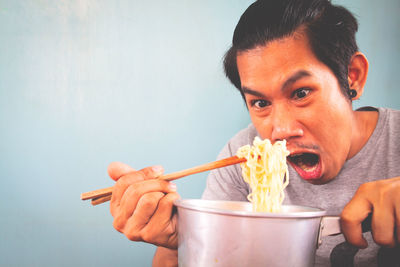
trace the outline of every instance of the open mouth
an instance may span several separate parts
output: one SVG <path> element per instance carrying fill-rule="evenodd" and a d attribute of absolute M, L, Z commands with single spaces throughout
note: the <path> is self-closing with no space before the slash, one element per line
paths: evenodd
<path fill-rule="evenodd" d="M 321 161 L 319 155 L 312 153 L 296 153 L 298 154 L 293 154 L 289 156 L 288 155 L 288 160 L 292 166 L 299 174 L 303 179 L 308 180 L 319 179 L 321 176 L 322 170 L 321 165 Z"/>

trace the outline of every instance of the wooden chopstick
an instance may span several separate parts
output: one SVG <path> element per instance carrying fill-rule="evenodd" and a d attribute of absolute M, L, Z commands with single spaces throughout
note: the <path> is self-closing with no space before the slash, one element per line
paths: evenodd
<path fill-rule="evenodd" d="M 190 175 L 206 171 L 223 167 L 247 161 L 245 158 L 239 158 L 236 156 L 231 157 L 194 167 L 184 170 L 164 175 L 157 178 L 159 179 L 171 181 Z M 97 205 L 105 202 L 110 200 L 112 195 L 113 187 L 105 188 L 83 193 L 81 195 L 81 200 L 92 199 L 92 205 Z"/>
<path fill-rule="evenodd" d="M 111 198 L 112 194 L 109 195 L 100 197 L 92 199 L 91 202 L 91 203 L 93 206 L 98 205 L 111 200 Z"/>
<path fill-rule="evenodd" d="M 100 189 L 84 193 L 81 194 L 81 200 L 94 199 L 110 195 L 112 194 L 113 187 L 108 187 L 106 188 Z"/>

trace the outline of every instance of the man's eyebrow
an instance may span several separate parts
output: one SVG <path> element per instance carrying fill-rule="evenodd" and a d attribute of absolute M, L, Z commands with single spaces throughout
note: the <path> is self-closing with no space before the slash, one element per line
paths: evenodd
<path fill-rule="evenodd" d="M 285 91 L 287 88 L 298 80 L 304 77 L 312 76 L 311 75 L 311 73 L 305 70 L 300 70 L 295 73 L 288 79 L 285 81 L 281 89 L 281 91 Z"/>
<path fill-rule="evenodd" d="M 287 79 L 284 83 L 281 88 L 281 91 L 283 91 L 287 90 L 287 88 L 298 80 L 304 77 L 312 76 L 311 73 L 305 70 L 299 70 Z M 258 91 L 256 91 L 245 86 L 242 86 L 242 90 L 243 94 L 249 94 L 254 96 L 259 97 L 265 98 L 266 96 L 262 93 Z"/>
<path fill-rule="evenodd" d="M 260 92 L 253 90 L 247 87 L 243 86 L 242 89 L 243 94 L 249 94 L 254 96 L 259 97 L 265 98 L 265 95 Z"/>

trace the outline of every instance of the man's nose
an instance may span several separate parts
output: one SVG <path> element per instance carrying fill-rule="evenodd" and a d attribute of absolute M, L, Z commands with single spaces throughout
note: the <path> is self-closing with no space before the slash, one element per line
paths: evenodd
<path fill-rule="evenodd" d="M 295 137 L 299 137 L 303 136 L 303 130 L 300 123 L 296 120 L 296 114 L 287 109 L 281 108 L 279 109 L 274 109 L 272 114 L 272 121 L 271 119 L 272 126 L 271 141 L 275 142 L 286 139 L 287 140 L 291 139 Z"/>

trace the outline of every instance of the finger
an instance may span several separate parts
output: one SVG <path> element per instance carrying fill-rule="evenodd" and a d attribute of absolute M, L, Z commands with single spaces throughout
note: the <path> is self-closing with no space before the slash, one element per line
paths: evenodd
<path fill-rule="evenodd" d="M 365 248 L 369 245 L 362 235 L 362 221 L 369 216 L 368 215 L 372 210 L 371 204 L 368 200 L 363 197 L 357 196 L 357 193 L 354 198 L 346 205 L 342 212 L 341 217 L 341 229 L 347 241 L 351 244 L 360 248 Z"/>
<path fill-rule="evenodd" d="M 372 218 L 372 222 L 371 226 L 372 230 L 372 235 L 375 242 L 379 245 L 391 247 L 394 247 L 396 243 L 394 234 L 395 228 L 394 206 L 388 201 L 384 201 L 379 205 L 374 205 L 374 212 Z"/>
<path fill-rule="evenodd" d="M 160 245 L 171 248 L 176 248 L 177 244 L 177 235 L 175 211 L 174 202 L 180 198 L 179 194 L 175 192 L 176 193 L 170 193 L 166 195 L 161 199 L 159 203 L 156 211 L 148 223 L 145 228 L 146 231 L 142 233 L 143 240 L 147 242 L 152 242 L 153 244 Z M 160 234 L 160 229 L 163 231 Z"/>
<path fill-rule="evenodd" d="M 147 227 L 150 221 L 155 221 L 158 219 L 154 217 L 154 211 L 159 212 L 160 203 L 164 202 L 170 198 L 175 198 L 180 196 L 176 193 L 170 193 L 162 196 L 157 202 L 153 201 L 149 201 L 149 205 L 145 204 L 146 201 L 143 201 L 143 207 L 142 202 L 138 203 L 138 207 L 135 211 L 133 215 L 126 224 L 125 230 L 124 232 L 128 239 L 135 241 L 143 241 L 157 245 L 165 245 L 163 246 L 172 245 L 165 242 L 160 243 L 160 240 L 168 240 L 172 231 L 166 232 L 163 224 L 159 224 L 155 222 L 156 227 Z M 143 216 L 143 213 L 146 208 L 152 209 L 152 212 L 147 211 L 147 215 L 151 216 L 147 218 Z M 157 198 L 160 196 L 155 194 L 161 192 L 153 192 L 151 197 Z M 177 241 L 176 243 L 171 246 L 177 246 Z M 170 217 L 167 218 L 170 220 Z"/>
<path fill-rule="evenodd" d="M 135 171 L 135 169 L 124 163 L 120 162 L 113 162 L 110 164 L 109 165 L 107 170 L 109 175 L 113 180 L 117 181 L 122 176 Z"/>
<path fill-rule="evenodd" d="M 150 192 L 142 196 L 138 202 L 137 206 L 137 210 L 141 212 L 136 212 L 136 216 L 131 216 L 127 214 L 132 213 L 121 208 L 120 213 L 114 220 L 114 228 L 121 232 L 124 232 L 127 238 L 133 241 L 140 241 L 140 231 L 143 227 L 144 224 L 146 224 L 156 209 L 159 201 L 165 194 L 161 192 Z"/>
<path fill-rule="evenodd" d="M 133 185 L 129 186 L 122 197 L 120 204 L 120 209 L 124 210 L 126 217 L 131 217 L 134 211 L 137 207 L 138 203 L 144 195 L 150 192 L 162 192 L 167 193 L 176 191 L 176 186 L 172 183 L 167 181 L 154 179 L 152 180 L 148 180 L 132 184 Z"/>
<path fill-rule="evenodd" d="M 400 246 L 400 197 L 399 190 L 393 192 L 393 201 L 395 217 L 395 237 L 397 242 L 397 246 Z M 399 186 L 400 180 L 400 178 L 396 178 L 392 179 L 389 180 L 392 180 L 397 181 L 397 186 Z"/>
<path fill-rule="evenodd" d="M 148 179 L 152 179 L 160 176 L 163 172 L 163 168 L 160 166 L 154 166 L 148 167 L 143 169 L 139 171 L 131 172 L 119 178 L 117 182 L 114 187 L 111 200 L 110 207 L 111 214 L 114 216 L 115 210 L 119 207 L 121 199 L 124 193 L 129 186 L 134 183 Z"/>
<path fill-rule="evenodd" d="M 396 234 L 397 244 L 400 244 L 400 203 L 399 201 L 395 208 L 395 220 L 396 230 Z"/>
<path fill-rule="evenodd" d="M 143 228 L 148 222 L 155 212 L 159 203 L 159 202 L 165 195 L 165 193 L 161 192 L 151 192 L 142 196 L 139 201 L 137 205 L 137 207 L 132 215 L 133 219 L 137 222 L 136 224 L 141 228 Z"/>
<path fill-rule="evenodd" d="M 172 192 L 167 194 L 164 198 L 162 198 L 157 208 L 156 214 L 152 217 L 155 219 L 159 222 L 165 225 L 170 223 L 170 218 L 171 218 L 174 211 L 174 202 L 179 199 L 180 199 L 180 195 L 176 192 Z"/>

